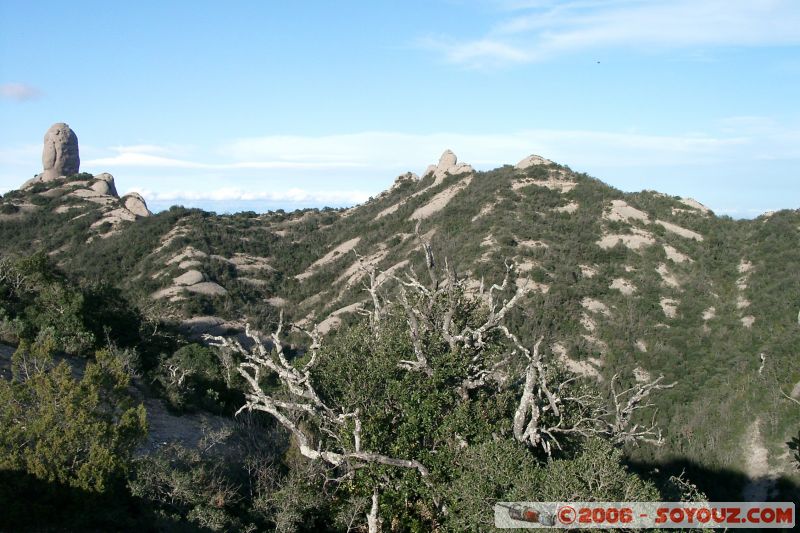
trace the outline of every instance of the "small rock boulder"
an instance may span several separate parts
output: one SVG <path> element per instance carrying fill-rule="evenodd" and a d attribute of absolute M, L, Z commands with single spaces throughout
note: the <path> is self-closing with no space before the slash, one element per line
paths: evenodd
<path fill-rule="evenodd" d="M 126 208 L 138 217 L 146 217 L 152 214 L 147 207 L 146 203 L 142 196 L 137 193 L 128 193 L 127 195 L 123 196 L 121 200 Z"/>
<path fill-rule="evenodd" d="M 219 284 L 212 282 L 202 282 L 186 287 L 187 290 L 191 292 L 208 296 L 224 296 L 227 294 L 227 290 Z"/>
<path fill-rule="evenodd" d="M 186 286 L 190 286 L 199 283 L 203 282 L 205 278 L 201 272 L 196 270 L 190 270 L 175 278 L 173 281 L 175 285 Z"/>
<path fill-rule="evenodd" d="M 546 165 L 554 164 L 553 162 L 538 155 L 533 154 L 523 159 L 517 164 L 515 168 L 519 170 L 523 170 L 533 166 Z"/>
<path fill-rule="evenodd" d="M 94 181 L 90 187 L 93 190 L 103 195 L 118 197 L 117 191 L 115 187 L 114 178 L 110 173 L 103 173 L 94 176 Z"/>
<path fill-rule="evenodd" d="M 403 184 L 409 182 L 413 183 L 419 181 L 420 179 L 418 175 L 412 172 L 407 172 L 402 174 L 396 178 L 390 190 L 394 190 Z"/>

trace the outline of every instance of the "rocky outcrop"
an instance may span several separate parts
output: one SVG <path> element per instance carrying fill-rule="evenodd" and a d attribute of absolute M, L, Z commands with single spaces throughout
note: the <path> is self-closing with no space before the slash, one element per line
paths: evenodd
<path fill-rule="evenodd" d="M 187 286 L 192 285 L 203 282 L 205 279 L 203 275 L 200 271 L 196 270 L 189 270 L 174 279 L 173 281 L 175 285 Z"/>
<path fill-rule="evenodd" d="M 473 175 L 468 175 L 456 183 L 449 186 L 432 197 L 430 201 L 417 209 L 410 216 L 410 220 L 423 220 L 444 209 L 451 200 L 462 191 L 468 187 L 473 179 Z"/>
<path fill-rule="evenodd" d="M 146 217 L 152 214 L 147 207 L 145 201 L 142 196 L 137 193 L 129 193 L 121 198 L 121 199 L 126 209 L 127 209 L 138 217 Z"/>
<path fill-rule="evenodd" d="M 94 181 L 90 187 L 93 190 L 103 195 L 118 197 L 118 194 L 115 185 L 113 176 L 108 173 L 102 173 L 94 176 Z"/>
<path fill-rule="evenodd" d="M 34 185 L 48 183 L 47 189 L 36 193 L 49 198 L 56 198 L 67 196 L 100 205 L 102 217 L 91 226 L 101 227 L 108 222 L 114 227 L 123 221 L 131 221 L 141 217 L 147 217 L 152 215 L 141 195 L 137 193 L 130 193 L 120 198 L 115 185 L 114 177 L 108 173 L 102 173 L 95 175 L 90 179 L 68 181 L 63 178 L 79 173 L 80 167 L 78 140 L 73 130 L 66 123 L 56 123 L 45 133 L 42 157 L 43 172 L 22 185 L 21 190 L 31 189 Z M 55 209 L 63 209 L 62 205 Z"/>
<path fill-rule="evenodd" d="M 146 217 L 151 215 L 143 198 L 138 193 L 130 193 L 119 199 L 115 186 L 113 176 L 107 173 L 103 173 L 94 177 L 95 179 L 88 188 L 75 190 L 70 195 L 101 205 L 103 210 L 101 218 L 92 224 L 92 228 L 104 228 L 107 224 L 111 224 L 111 230 L 101 235 L 103 237 L 109 236 L 116 232 L 118 226 L 124 222 L 132 222 L 139 218 Z"/>
<path fill-rule="evenodd" d="M 392 191 L 404 184 L 409 182 L 414 183 L 419 181 L 420 179 L 418 175 L 412 172 L 406 172 L 406 173 L 399 175 L 395 180 L 393 184 L 389 190 Z"/>
<path fill-rule="evenodd" d="M 44 143 L 42 157 L 43 171 L 39 176 L 41 182 L 51 181 L 62 176 L 68 176 L 79 172 L 80 162 L 77 136 L 66 123 L 56 123 L 49 128 L 44 137 Z"/>
<path fill-rule="evenodd" d="M 448 149 L 441 156 L 437 165 L 431 165 L 425 170 L 425 175 L 433 174 L 437 183 L 443 179 L 448 175 L 454 175 L 473 172 L 474 170 L 470 165 L 463 163 L 458 163 L 457 155 Z"/>
<path fill-rule="evenodd" d="M 515 168 L 519 170 L 523 170 L 533 166 L 548 165 L 553 164 L 553 162 L 538 155 L 533 154 L 521 160 L 515 167 Z"/>
<path fill-rule="evenodd" d="M 707 215 L 712 213 L 711 209 L 710 209 L 696 200 L 692 198 L 680 198 L 679 202 L 702 213 Z"/>

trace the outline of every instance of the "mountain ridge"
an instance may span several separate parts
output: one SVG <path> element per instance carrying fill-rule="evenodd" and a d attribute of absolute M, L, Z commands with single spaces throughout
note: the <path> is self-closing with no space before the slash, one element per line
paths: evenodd
<path fill-rule="evenodd" d="M 139 307 L 179 326 L 190 336 L 240 331 L 246 321 L 266 329 L 282 311 L 288 320 L 308 326 L 318 323 L 325 334 L 358 320 L 370 301 L 362 285 L 372 267 L 381 273 L 389 291 L 392 276 L 422 265 L 418 238 L 431 242 L 436 256 L 467 279 L 467 287 L 477 295 L 481 286 L 502 279 L 505 260 L 515 263 L 515 287 L 526 287 L 521 309 L 509 315 L 509 324 L 526 342 L 546 334 L 546 352 L 585 380 L 604 381 L 621 372 L 635 380 L 662 373 L 679 384 L 659 400 L 659 421 L 669 430 L 665 448 L 628 450 L 635 460 L 665 462 L 683 457 L 710 467 L 747 470 L 746 461 L 755 433 L 759 434 L 758 450 L 766 450 L 768 490 L 774 490 L 781 476 L 794 479 L 785 446 L 793 429 L 791 407 L 781 400 L 778 390 L 792 391 L 800 379 L 793 347 L 800 346 L 800 326 L 797 322 L 800 282 L 795 265 L 799 262 L 800 210 L 784 210 L 744 222 L 718 216 L 697 201 L 650 191 L 623 193 L 589 176 L 535 155 L 490 171 L 476 171 L 447 151 L 419 177 L 412 173 L 400 175 L 389 189 L 364 203 L 347 209 L 314 209 L 221 215 L 177 207 L 153 215 L 108 221 L 119 205 L 105 206 L 74 194 L 114 185 L 101 177 L 68 177 L 4 195 L 1 205 L 37 205 L 0 220 L 3 253 L 27 254 L 44 250 L 66 271 L 77 278 L 108 278 Z M 760 353 L 768 354 L 762 371 Z"/>

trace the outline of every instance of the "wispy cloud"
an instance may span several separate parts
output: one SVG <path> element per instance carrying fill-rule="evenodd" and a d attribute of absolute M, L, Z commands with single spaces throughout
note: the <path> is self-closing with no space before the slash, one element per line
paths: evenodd
<path fill-rule="evenodd" d="M 37 88 L 27 84 L 14 82 L 0 84 L 0 96 L 4 99 L 20 102 L 34 100 L 40 98 L 42 94 L 40 90 Z"/>
<path fill-rule="evenodd" d="M 261 160 L 250 161 L 246 160 L 218 163 L 191 160 L 173 157 L 171 148 L 153 145 L 114 146 L 110 150 L 117 153 L 111 156 L 95 158 L 85 161 L 83 165 L 101 167 L 134 167 L 175 168 L 205 170 L 262 169 L 316 169 L 350 167 L 357 166 L 357 164 L 343 161 Z"/>
<path fill-rule="evenodd" d="M 755 152 L 759 158 L 783 159 L 800 157 L 800 131 L 786 127 L 764 117 L 733 117 L 719 123 L 719 134 L 691 133 L 680 135 L 657 135 L 634 132 L 615 132 L 586 130 L 535 129 L 493 134 L 465 134 L 445 132 L 426 134 L 372 131 L 330 136 L 295 136 L 275 135 L 239 139 L 221 143 L 195 157 L 196 150 L 179 158 L 168 148 L 150 145 L 110 148 L 111 155 L 85 160 L 82 167 L 109 171 L 122 167 L 137 167 L 143 169 L 175 169 L 216 172 L 220 175 L 242 171 L 300 171 L 320 174 L 357 172 L 390 178 L 389 172 L 411 170 L 419 172 L 436 159 L 445 148 L 453 149 L 463 160 L 480 168 L 492 168 L 507 163 L 513 163 L 533 152 L 580 167 L 605 166 L 625 167 L 638 166 L 704 164 L 728 160 L 752 159 Z"/>
<path fill-rule="evenodd" d="M 36 164 L 37 158 L 41 156 L 42 148 L 41 144 L 27 144 L 8 147 L 0 147 L 0 165 L 15 165 L 28 164 L 32 163 Z"/>
<path fill-rule="evenodd" d="M 607 180 L 628 191 L 646 187 L 686 194 L 704 184 L 694 195 L 715 205 L 736 205 L 720 192 L 710 183 L 730 183 L 731 168 L 743 187 L 757 187 L 758 196 L 765 192 L 734 169 L 758 169 L 762 174 L 789 160 L 790 165 L 800 161 L 800 127 L 762 116 L 733 116 L 709 125 L 704 133 L 661 135 L 631 131 L 537 129 L 481 134 L 443 132 L 424 134 L 378 131 L 322 136 L 298 136 L 272 135 L 229 140 L 204 149 L 188 146 L 147 144 L 101 148 L 83 145 L 88 157 L 82 161 L 82 170 L 89 172 L 110 172 L 117 177 L 118 187 L 132 188 L 157 205 L 166 206 L 175 203 L 218 209 L 263 209 L 265 205 L 277 206 L 348 205 L 360 203 L 388 187 L 394 177 L 408 170 L 420 173 L 448 147 L 463 160 L 481 171 L 515 163 L 532 152 Z M 41 146 L 0 147 L 0 188 L 17 188 L 37 167 Z M 785 178 L 775 186 L 769 204 L 781 203 L 773 198 L 791 198 L 796 185 Z"/>
<path fill-rule="evenodd" d="M 474 67 L 482 67 L 547 60 L 558 55 L 610 47 L 624 47 L 630 49 L 669 49 L 693 47 L 738 46 L 740 47 L 800 45 L 800 3 L 793 0 L 754 1 L 750 0 L 676 0 L 664 1 L 630 0 L 591 1 L 577 0 L 566 2 L 523 2 L 509 7 L 516 8 L 511 16 L 488 30 L 485 35 L 469 40 L 458 40 L 446 38 L 425 38 L 419 41 L 419 45 L 438 50 L 449 62 Z"/>
<path fill-rule="evenodd" d="M 528 62 L 532 59 L 530 51 L 512 44 L 489 38 L 484 38 L 472 41 L 458 41 L 451 38 L 433 37 L 418 39 L 417 43 L 420 47 L 438 51 L 443 54 L 449 62 L 479 68 Z"/>
<path fill-rule="evenodd" d="M 311 191 L 299 188 L 293 188 L 283 191 L 263 191 L 251 190 L 235 187 L 226 187 L 204 191 L 155 191 L 144 189 L 134 188 L 127 192 L 137 192 L 150 201 L 163 202 L 173 202 L 178 201 L 201 202 L 205 201 L 214 202 L 249 201 L 283 202 L 298 203 L 310 203 L 314 204 L 327 203 L 338 205 L 350 205 L 366 201 L 370 196 L 369 192 L 354 190 L 321 190 Z"/>
<path fill-rule="evenodd" d="M 490 168 L 507 163 L 514 163 L 533 152 L 571 164 L 597 163 L 621 165 L 695 163 L 715 158 L 729 157 L 734 148 L 751 143 L 751 139 L 735 135 L 720 137 L 705 135 L 670 136 L 584 130 L 537 129 L 497 134 L 460 134 L 456 133 L 408 134 L 392 132 L 367 132 L 345 135 L 313 137 L 270 136 L 240 140 L 225 145 L 221 150 L 233 157 L 253 159 L 277 159 L 282 153 L 293 159 L 313 161 L 339 159 L 375 169 L 403 167 L 420 170 L 433 161 L 444 148 L 451 148 L 466 161 L 480 167 Z"/>

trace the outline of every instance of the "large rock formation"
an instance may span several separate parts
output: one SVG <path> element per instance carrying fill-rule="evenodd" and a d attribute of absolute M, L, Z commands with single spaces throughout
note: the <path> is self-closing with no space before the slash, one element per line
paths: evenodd
<path fill-rule="evenodd" d="M 67 176 L 78 173 L 80 165 L 78 138 L 72 129 L 65 123 L 56 123 L 49 128 L 44 137 L 44 143 L 42 156 L 43 172 L 39 175 L 41 182 L 51 181 L 62 176 Z"/>
<path fill-rule="evenodd" d="M 473 172 L 473 168 L 469 165 L 464 163 L 458 163 L 457 155 L 448 149 L 441 156 L 437 165 L 429 165 L 425 172 L 425 175 L 433 174 L 437 183 L 449 174 L 454 175 Z"/>
<path fill-rule="evenodd" d="M 75 199 L 96 205 L 102 216 L 90 226 L 94 229 L 106 229 L 110 224 L 110 229 L 99 236 L 104 237 L 112 235 L 121 223 L 152 215 L 148 208 L 144 199 L 137 193 L 128 193 L 120 198 L 112 174 L 102 173 L 93 176 L 83 175 L 79 179 L 67 180 L 63 178 L 79 173 L 80 167 L 78 138 L 68 125 L 63 123 L 56 123 L 45 133 L 42 159 L 44 171 L 23 184 L 20 190 L 33 191 L 42 196 L 53 199 L 67 197 L 71 199 L 69 204 L 53 206 L 56 212 L 62 213 L 79 206 Z"/>

